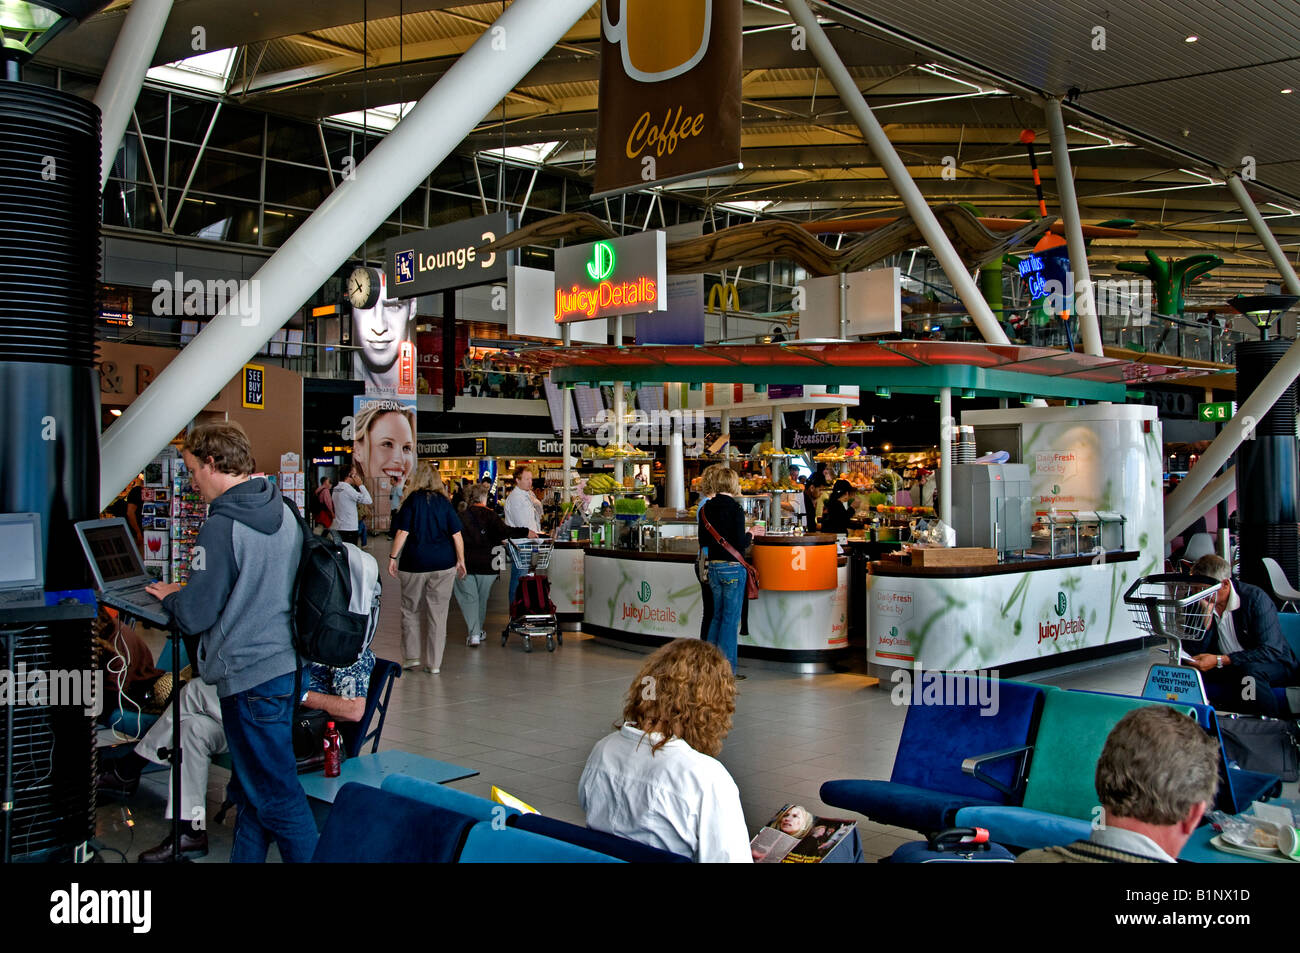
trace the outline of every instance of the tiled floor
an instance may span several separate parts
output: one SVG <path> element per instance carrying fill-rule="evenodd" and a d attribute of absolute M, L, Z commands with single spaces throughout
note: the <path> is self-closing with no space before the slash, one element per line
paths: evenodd
<path fill-rule="evenodd" d="M 454 786 L 485 797 L 494 784 L 532 804 L 543 813 L 580 824 L 586 822 L 578 802 L 577 781 L 591 746 L 613 727 L 621 712 L 622 697 L 645 656 L 573 633 L 553 655 L 538 647 L 527 656 L 517 638 L 503 649 L 498 636 L 505 621 L 505 578 L 494 587 L 487 644 L 473 649 L 465 645 L 466 626 L 455 604 L 450 613 L 446 654 L 440 676 L 407 671 L 396 681 L 382 745 L 474 768 L 481 773 Z M 747 680 L 741 682 L 733 730 L 720 757 L 739 786 L 748 827 L 755 832 L 786 802 L 799 802 L 818 814 L 843 815 L 818 801 L 820 783 L 831 778 L 888 777 L 906 709 L 892 704 L 888 682 L 870 688 L 864 675 L 791 675 L 741 664 Z M 133 837 L 123 824 L 121 803 L 105 802 L 99 811 L 101 841 L 135 859 L 136 853 L 159 842 L 168 831 L 161 818 L 167 773 L 147 774 L 140 792 L 128 803 L 136 822 Z M 1144 652 L 1029 678 L 1063 686 L 1137 693 L 1150 658 Z M 397 582 L 385 577 L 384 610 L 374 649 L 379 656 L 401 661 Z M 867 859 L 877 859 L 918 835 L 861 819 L 860 830 Z M 228 859 L 233 816 L 210 832 L 209 862 Z M 212 768 L 208 801 L 212 812 L 221 801 L 227 772 Z M 382 557 L 387 539 L 371 543 L 371 551 Z"/>

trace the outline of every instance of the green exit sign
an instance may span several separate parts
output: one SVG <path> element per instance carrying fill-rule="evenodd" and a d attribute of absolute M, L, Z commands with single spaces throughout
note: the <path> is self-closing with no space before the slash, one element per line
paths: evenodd
<path fill-rule="evenodd" d="M 1202 403 L 1198 405 L 1198 419 L 1209 422 L 1225 422 L 1232 418 L 1236 410 L 1236 402 L 1216 402 L 1214 403 Z"/>

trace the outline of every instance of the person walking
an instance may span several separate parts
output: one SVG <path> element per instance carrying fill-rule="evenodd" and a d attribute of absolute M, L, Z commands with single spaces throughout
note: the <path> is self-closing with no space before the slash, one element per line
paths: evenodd
<path fill-rule="evenodd" d="M 508 538 L 537 537 L 537 533 L 522 527 L 510 528 L 486 503 L 489 492 L 483 484 L 469 486 L 467 491 L 468 507 L 459 514 L 464 544 L 467 574 L 454 583 L 454 592 L 467 626 L 467 644 L 475 648 L 486 640 L 485 621 L 490 593 L 493 585 L 499 576 L 499 564 L 496 560 L 496 549 Z"/>
<path fill-rule="evenodd" d="M 699 497 L 697 501 L 697 535 L 699 547 L 702 555 L 696 564 L 696 575 L 701 587 L 702 604 L 701 609 L 701 622 L 699 638 L 707 642 L 714 614 L 713 590 L 707 579 L 700 576 L 702 567 L 707 566 L 709 546 L 708 535 L 702 524 L 702 516 L 705 505 L 715 496 L 714 479 L 718 471 L 724 468 L 718 464 L 714 464 L 704 468 L 699 481 Z"/>
<path fill-rule="evenodd" d="M 713 482 L 714 497 L 700 509 L 699 517 L 708 545 L 708 575 L 713 597 L 713 616 L 706 641 L 719 647 L 735 672 L 737 666 L 738 642 L 745 596 L 747 568 L 738 558 L 751 544 L 753 538 L 745 529 L 745 514 L 740 504 L 733 498 L 741 493 L 739 475 L 729 467 L 716 472 Z"/>
<path fill-rule="evenodd" d="M 390 507 L 390 525 L 389 536 L 390 540 L 395 538 L 396 533 L 395 522 L 401 503 L 402 495 L 402 486 L 398 481 L 392 480 L 389 497 Z"/>
<path fill-rule="evenodd" d="M 303 789 L 298 780 L 291 736 L 297 657 L 292 634 L 293 592 L 303 545 L 302 535 L 279 490 L 263 477 L 253 477 L 256 467 L 249 439 L 239 424 L 225 421 L 197 426 L 186 435 L 181 451 L 192 483 L 211 507 L 196 541 L 204 555 L 204 567 L 195 566 L 186 585 L 152 583 L 146 590 L 161 601 L 179 632 L 200 636 L 196 663 L 201 677 L 215 688 L 233 767 L 228 796 L 238 807 L 231 862 L 265 862 L 270 839 L 275 838 L 284 862 L 309 862 L 319 836 Z"/>
<path fill-rule="evenodd" d="M 532 492 L 533 480 L 532 472 L 527 467 L 519 466 L 514 471 L 515 487 L 506 498 L 504 521 L 507 526 L 517 529 L 522 528 L 540 534 L 541 530 L 540 521 L 542 513 L 542 505 Z M 509 604 L 513 605 L 520 579 L 522 574 L 512 559 L 511 564 L 508 597 Z"/>
<path fill-rule="evenodd" d="M 446 641 L 446 625 L 454 581 L 466 577 L 466 567 L 460 522 L 448 499 L 440 473 L 426 461 L 420 463 L 415 476 L 409 483 L 395 522 L 396 534 L 388 564 L 389 575 L 401 582 L 403 668 L 410 670 L 420 665 L 422 650 L 428 658 L 423 670 L 431 674 L 439 674 Z"/>
<path fill-rule="evenodd" d="M 365 484 L 360 469 L 354 465 L 346 479 L 332 488 L 332 494 L 334 516 L 332 527 L 337 532 L 344 542 L 358 544 L 360 520 L 358 510 L 359 504 L 371 504 L 373 501 Z"/>
<path fill-rule="evenodd" d="M 313 515 L 317 525 L 327 530 L 332 526 L 334 515 L 334 507 L 332 495 L 332 486 L 329 477 L 322 476 L 317 490 L 314 495 Z"/>

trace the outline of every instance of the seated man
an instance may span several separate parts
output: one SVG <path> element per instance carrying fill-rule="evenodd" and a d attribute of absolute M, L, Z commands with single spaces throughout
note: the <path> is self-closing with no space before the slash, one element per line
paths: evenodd
<path fill-rule="evenodd" d="M 195 677 L 182 687 L 178 704 L 181 720 L 182 777 L 181 782 L 182 817 L 188 819 L 191 827 L 181 833 L 181 853 L 185 858 L 203 857 L 209 852 L 206 825 L 206 799 L 210 758 L 228 751 L 217 688 Z M 337 722 L 359 722 L 364 715 L 370 679 L 376 658 L 369 647 L 354 665 L 337 669 L 313 663 L 306 665 L 302 678 L 304 690 L 298 707 L 324 710 Z M 141 773 L 147 763 L 166 764 L 158 749 L 172 746 L 172 722 L 177 706 L 170 706 L 144 735 L 132 753 L 118 759 L 100 773 L 97 784 L 100 792 L 129 796 L 137 790 Z M 170 862 L 172 854 L 172 838 L 170 834 L 160 844 L 139 854 L 138 861 L 144 863 Z M 169 773 L 165 819 L 172 819 L 172 785 Z"/>
<path fill-rule="evenodd" d="M 1191 663 L 1202 672 L 1210 702 L 1216 709 L 1281 718 L 1293 717 L 1274 695 L 1272 688 L 1297 684 L 1300 673 L 1300 664 L 1282 634 L 1275 607 L 1270 597 L 1260 588 L 1232 580 L 1230 566 L 1222 557 L 1211 554 L 1198 559 L 1192 570 L 1193 574 L 1208 576 L 1222 582 L 1214 604 L 1214 616 L 1204 641 L 1185 646 L 1194 657 Z"/>
<path fill-rule="evenodd" d="M 621 729 L 596 742 L 579 781 L 579 797 L 590 827 L 703 862 L 753 862 L 737 785 L 716 757 L 731 726 L 735 705 L 735 682 L 729 662 L 716 646 L 691 637 L 672 641 L 651 654 L 633 680 L 626 697 Z"/>
<path fill-rule="evenodd" d="M 1104 812 L 1103 824 L 1084 841 L 1025 852 L 1017 860 L 1023 863 L 1173 863 L 1214 799 L 1218 783 L 1219 744 L 1192 718 L 1164 704 L 1155 704 L 1128 712 L 1110 732 L 1096 767 L 1095 787 Z"/>

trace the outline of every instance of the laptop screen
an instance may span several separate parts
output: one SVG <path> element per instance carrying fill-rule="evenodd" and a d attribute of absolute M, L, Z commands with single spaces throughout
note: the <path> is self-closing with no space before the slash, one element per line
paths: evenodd
<path fill-rule="evenodd" d="M 43 581 L 43 567 L 39 563 L 40 538 L 39 538 L 39 514 L 0 514 L 0 589 L 40 586 Z"/>
<path fill-rule="evenodd" d="M 145 571 L 128 533 L 125 523 L 116 523 L 106 526 L 88 527 L 82 532 L 91 557 L 96 565 L 105 588 L 113 583 L 145 575 Z"/>

